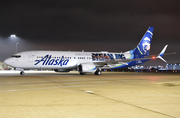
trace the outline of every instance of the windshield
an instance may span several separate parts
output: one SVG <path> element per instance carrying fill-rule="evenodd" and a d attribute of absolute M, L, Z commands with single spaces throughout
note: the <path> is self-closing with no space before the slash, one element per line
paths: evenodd
<path fill-rule="evenodd" d="M 10 57 L 20 58 L 22 56 L 20 55 L 13 55 Z"/>

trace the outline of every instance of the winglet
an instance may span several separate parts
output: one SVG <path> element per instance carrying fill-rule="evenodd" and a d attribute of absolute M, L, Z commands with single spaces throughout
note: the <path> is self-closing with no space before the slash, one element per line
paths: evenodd
<path fill-rule="evenodd" d="M 158 56 L 161 56 L 162 57 L 165 52 L 168 45 L 166 45 Z"/>
<path fill-rule="evenodd" d="M 165 45 L 165 46 L 161 52 L 156 58 L 158 58 L 165 62 L 168 62 L 162 58 L 162 57 L 165 52 L 168 45 Z"/>

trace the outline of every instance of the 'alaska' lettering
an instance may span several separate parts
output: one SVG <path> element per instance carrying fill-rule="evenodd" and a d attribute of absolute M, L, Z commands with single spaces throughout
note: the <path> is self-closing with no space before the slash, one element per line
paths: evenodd
<path fill-rule="evenodd" d="M 44 56 L 41 60 L 35 60 L 36 63 L 33 65 L 37 65 L 41 63 L 42 61 L 42 65 L 59 65 L 60 66 L 67 65 L 69 61 L 69 59 L 63 59 L 65 58 L 57 59 L 51 59 L 52 55 L 48 55 Z"/>

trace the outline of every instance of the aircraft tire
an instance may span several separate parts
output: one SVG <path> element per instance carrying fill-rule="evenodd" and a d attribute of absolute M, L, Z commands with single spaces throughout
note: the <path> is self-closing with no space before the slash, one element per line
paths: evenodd
<path fill-rule="evenodd" d="M 80 75 L 86 75 L 86 73 L 80 72 Z"/>
<path fill-rule="evenodd" d="M 22 71 L 21 70 L 20 75 L 24 75 L 25 73 L 26 72 Z"/>
<path fill-rule="evenodd" d="M 97 75 L 101 75 L 101 71 L 99 70 L 95 70 L 97 71 L 93 74 Z"/>

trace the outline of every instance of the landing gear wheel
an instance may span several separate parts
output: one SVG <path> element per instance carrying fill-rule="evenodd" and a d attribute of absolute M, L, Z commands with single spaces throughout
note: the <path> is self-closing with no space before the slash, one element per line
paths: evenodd
<path fill-rule="evenodd" d="M 97 75 L 101 75 L 101 71 L 99 70 L 95 70 L 97 71 L 93 74 Z"/>
<path fill-rule="evenodd" d="M 84 73 L 80 72 L 80 75 L 86 75 L 86 73 Z"/>
<path fill-rule="evenodd" d="M 25 73 L 26 72 L 22 71 L 21 70 L 20 75 L 24 75 Z"/>

